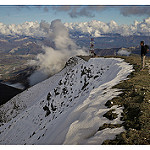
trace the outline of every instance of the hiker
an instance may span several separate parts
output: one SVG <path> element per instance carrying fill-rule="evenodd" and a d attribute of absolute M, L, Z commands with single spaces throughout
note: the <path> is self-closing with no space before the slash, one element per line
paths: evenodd
<path fill-rule="evenodd" d="M 141 48 L 141 63 L 142 69 L 141 69 L 142 71 L 145 67 L 145 59 L 147 51 L 147 50 L 144 44 L 144 41 L 142 41 L 140 42 Z"/>

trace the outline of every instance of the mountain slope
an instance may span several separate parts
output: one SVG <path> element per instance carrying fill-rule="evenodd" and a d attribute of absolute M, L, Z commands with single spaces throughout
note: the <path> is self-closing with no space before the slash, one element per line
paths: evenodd
<path fill-rule="evenodd" d="M 123 107 L 113 106 L 113 111 L 117 114 L 117 118 L 113 120 L 109 120 L 103 116 L 110 108 L 105 107 L 105 103 L 120 93 L 118 89 L 112 89 L 112 87 L 121 81 L 126 79 L 127 75 L 133 71 L 132 66 L 126 63 L 121 59 L 113 58 L 95 58 L 91 59 L 87 62 L 77 57 L 75 57 L 70 60 L 71 63 L 59 73 L 41 83 L 38 84 L 18 95 L 9 102 L 2 106 L 0 109 L 2 116 L 2 121 L 8 122 L 1 124 L 0 130 L 0 144 L 101 144 L 106 139 L 113 139 L 115 135 L 123 131 L 123 127 L 114 129 L 105 129 L 101 131 L 98 131 L 99 127 L 106 123 L 116 124 L 121 123 L 120 118 Z"/>

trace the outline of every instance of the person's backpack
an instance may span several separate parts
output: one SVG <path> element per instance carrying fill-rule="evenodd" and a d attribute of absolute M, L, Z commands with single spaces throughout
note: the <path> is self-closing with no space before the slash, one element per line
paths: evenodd
<path fill-rule="evenodd" d="M 149 46 L 147 45 L 145 45 L 146 53 L 150 52 L 149 51 Z"/>

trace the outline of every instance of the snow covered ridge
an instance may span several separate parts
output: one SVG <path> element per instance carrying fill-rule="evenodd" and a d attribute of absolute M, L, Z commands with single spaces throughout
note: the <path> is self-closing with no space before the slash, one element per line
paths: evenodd
<path fill-rule="evenodd" d="M 91 59 L 87 62 L 81 59 L 76 57 L 76 62 L 73 66 L 69 65 L 57 74 L 41 83 L 34 86 L 13 98 L 13 99 L 1 107 L 0 111 L 4 113 L 5 117 L 9 118 L 6 123 L 1 124 L 0 131 L 0 144 L 100 144 L 106 139 L 111 139 L 124 130 L 122 126 L 121 128 L 109 129 L 107 128 L 98 132 L 99 127 L 105 123 L 109 123 L 114 124 L 121 123 L 120 119 L 122 108 L 117 106 L 113 106 L 113 108 L 109 108 L 105 107 L 105 103 L 109 100 L 116 96 L 120 93 L 119 89 L 112 89 L 112 87 L 121 81 L 126 79 L 126 78 L 133 70 L 132 66 L 128 64 L 121 59 L 113 58 L 95 58 Z M 102 116 L 111 109 L 115 109 L 115 111 L 119 117 L 113 120 L 109 120 Z M 7 111 L 3 111 L 7 108 Z"/>
<path fill-rule="evenodd" d="M 0 106 L 0 110 L 1 118 L 2 122 L 7 122 L 9 121 L 17 115 L 23 111 L 27 108 L 31 106 L 37 101 L 38 101 L 38 98 L 48 94 L 48 92 L 56 87 L 60 79 L 62 79 L 66 73 L 67 72 L 73 67 L 77 64 L 79 63 L 83 63 L 84 61 L 85 60 L 78 58 L 80 57 L 72 57 L 67 61 L 64 69 L 50 78 L 32 87 L 17 95 L 8 102 L 2 106 Z"/>

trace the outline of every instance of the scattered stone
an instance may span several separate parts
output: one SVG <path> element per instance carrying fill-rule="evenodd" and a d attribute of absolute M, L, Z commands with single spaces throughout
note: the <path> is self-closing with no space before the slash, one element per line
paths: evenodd
<path fill-rule="evenodd" d="M 46 104 L 43 108 L 45 112 L 46 111 L 45 117 L 47 117 L 51 112 L 50 111 L 48 106 L 47 108 Z"/>
<path fill-rule="evenodd" d="M 113 109 L 109 111 L 102 116 L 105 117 L 110 120 L 113 120 L 117 118 L 118 116 L 118 114 L 112 112 L 115 110 Z"/>

